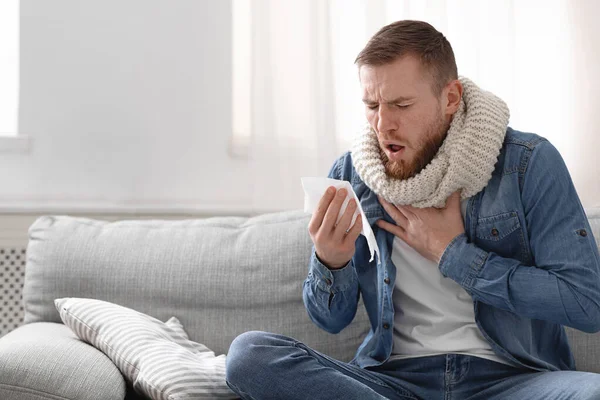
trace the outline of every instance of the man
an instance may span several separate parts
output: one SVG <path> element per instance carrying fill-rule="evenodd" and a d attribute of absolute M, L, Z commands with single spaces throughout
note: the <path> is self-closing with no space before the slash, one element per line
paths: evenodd
<path fill-rule="evenodd" d="M 587 332 L 600 331 L 600 257 L 584 211 L 560 154 L 547 140 L 534 134 L 519 132 L 508 127 L 509 110 L 503 101 L 465 78 L 458 78 L 453 51 L 445 37 L 426 22 L 400 21 L 380 29 L 356 58 L 369 126 L 349 152 L 335 161 L 328 177 L 350 182 L 374 231 L 381 254 L 372 262 L 359 217 L 351 224 L 356 205 L 352 201 L 337 224 L 336 220 L 347 193 L 330 188 L 323 196 L 308 226 L 314 246 L 302 297 L 313 323 L 334 334 L 352 322 L 362 295 L 372 328 L 350 363 L 345 363 L 313 350 L 295 339 L 264 332 L 247 332 L 233 341 L 228 357 L 227 382 L 243 399 L 449 399 L 600 399 L 600 374 L 576 372 L 563 324 Z"/>

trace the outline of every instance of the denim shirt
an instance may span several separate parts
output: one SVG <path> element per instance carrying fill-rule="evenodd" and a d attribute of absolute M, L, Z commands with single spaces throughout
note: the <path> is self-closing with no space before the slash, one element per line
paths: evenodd
<path fill-rule="evenodd" d="M 473 300 L 474 314 L 477 325 L 495 353 L 523 367 L 539 371 L 575 370 L 575 363 L 563 325 L 590 333 L 600 331 L 600 257 L 589 223 L 562 157 L 549 140 L 534 134 L 521 132 L 508 128 L 492 177 L 485 188 L 468 200 L 464 221 L 465 232 L 457 236 L 448 244 L 438 265 L 441 274 L 461 285 Z M 395 223 L 379 202 L 375 193 L 360 179 L 352 164 L 351 153 L 347 152 L 336 161 L 329 172 L 328 177 L 350 182 L 373 230 L 380 250 L 381 264 L 375 258 L 369 263 L 370 254 L 365 237 L 361 234 L 355 244 L 356 252 L 345 267 L 331 271 L 317 259 L 313 245 L 308 275 L 303 284 L 303 302 L 312 321 L 327 332 L 337 333 L 350 324 L 356 313 L 361 294 L 370 322 L 370 330 L 350 363 L 363 367 L 379 365 L 387 360 L 392 353 L 394 313 L 392 294 L 396 279 L 402 279 L 402 265 L 397 269 L 390 259 L 394 235 L 374 224 L 379 219 Z"/>

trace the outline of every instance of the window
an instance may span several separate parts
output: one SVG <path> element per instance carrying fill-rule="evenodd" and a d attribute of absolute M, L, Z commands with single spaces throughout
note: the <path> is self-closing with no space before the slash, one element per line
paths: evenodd
<path fill-rule="evenodd" d="M 16 136 L 18 129 L 19 74 L 19 0 L 2 0 L 0 3 L 0 107 L 0 136 Z"/>

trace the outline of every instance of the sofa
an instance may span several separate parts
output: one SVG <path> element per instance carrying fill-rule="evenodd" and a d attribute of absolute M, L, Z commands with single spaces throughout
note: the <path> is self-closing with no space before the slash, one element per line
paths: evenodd
<path fill-rule="evenodd" d="M 95 347 L 82 341 L 61 319 L 54 302 L 58 298 L 85 298 L 102 300 L 130 308 L 162 321 L 177 317 L 192 341 L 204 344 L 217 355 L 226 354 L 230 344 L 237 335 L 250 330 L 262 330 L 291 336 L 322 352 L 341 360 L 350 361 L 369 329 L 368 317 L 361 303 L 353 322 L 339 334 L 330 334 L 317 328 L 308 317 L 302 301 L 302 286 L 306 277 L 312 244 L 307 229 L 310 216 L 299 209 L 250 217 L 219 217 L 177 220 L 128 220 L 113 222 L 71 216 L 41 216 L 30 226 L 23 293 L 24 323 L 0 339 L 0 400 L 36 400 L 136 399 L 144 397 L 136 393 L 108 357 Z M 600 334 L 588 334 L 566 327 L 578 370 L 600 373 Z M 600 239 L 600 209 L 587 209 L 587 213 L 596 241 Z"/>

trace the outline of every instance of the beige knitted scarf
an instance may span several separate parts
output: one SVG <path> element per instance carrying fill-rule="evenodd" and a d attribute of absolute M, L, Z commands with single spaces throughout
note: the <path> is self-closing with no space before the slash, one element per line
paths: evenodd
<path fill-rule="evenodd" d="M 352 147 L 351 156 L 356 172 L 369 188 L 389 202 L 401 205 L 411 205 L 419 208 L 432 207 L 443 208 L 447 199 L 454 191 L 461 190 L 461 199 L 465 199 L 478 193 L 485 187 L 490 179 L 504 140 L 509 118 L 509 110 L 505 102 L 493 94 L 482 90 L 467 78 L 459 77 L 463 87 L 463 94 L 458 110 L 454 115 L 446 137 L 432 161 L 416 175 L 406 180 L 395 179 L 386 175 L 376 134 L 370 127 L 357 137 Z"/>

